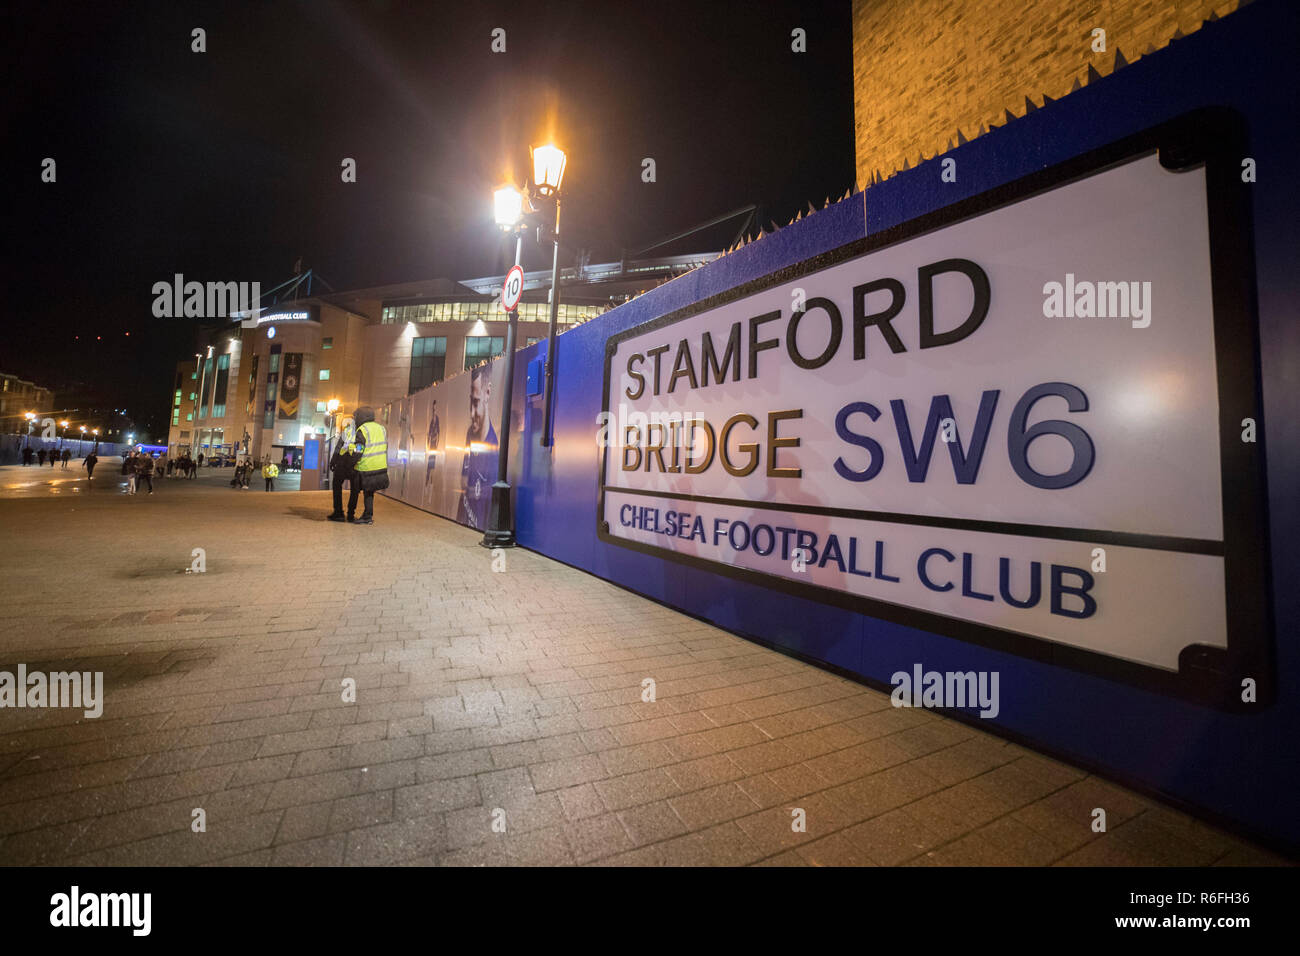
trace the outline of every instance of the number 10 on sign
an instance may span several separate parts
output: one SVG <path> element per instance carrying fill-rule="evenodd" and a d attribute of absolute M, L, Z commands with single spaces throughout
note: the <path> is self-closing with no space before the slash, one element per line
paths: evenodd
<path fill-rule="evenodd" d="M 502 305 L 506 312 L 514 312 L 522 297 L 524 282 L 524 274 L 521 266 L 517 264 L 511 268 L 506 277 L 502 289 Z"/>

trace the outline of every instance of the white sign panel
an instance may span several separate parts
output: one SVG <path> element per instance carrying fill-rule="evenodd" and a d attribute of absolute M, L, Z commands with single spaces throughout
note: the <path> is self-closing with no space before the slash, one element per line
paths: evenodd
<path fill-rule="evenodd" d="M 1127 677 L 1164 673 L 1148 683 L 1171 687 L 1195 660 L 1221 670 L 1230 648 L 1225 481 L 1234 478 L 1224 454 L 1241 458 L 1241 436 L 1225 423 L 1257 413 L 1240 373 L 1242 341 L 1222 369 L 1226 281 L 1219 281 L 1211 232 L 1211 165 L 1204 160 L 1171 170 L 1148 143 L 1129 143 L 1123 161 L 1099 155 L 1085 175 L 1040 175 L 1001 196 L 963 203 L 949 224 L 912 223 L 832 258 L 615 336 L 608 347 L 600 532 L 603 538 L 862 609 L 865 613 Z M 1240 408 L 1223 408 L 1225 387 Z M 1233 535 L 1250 534 L 1236 514 Z"/>

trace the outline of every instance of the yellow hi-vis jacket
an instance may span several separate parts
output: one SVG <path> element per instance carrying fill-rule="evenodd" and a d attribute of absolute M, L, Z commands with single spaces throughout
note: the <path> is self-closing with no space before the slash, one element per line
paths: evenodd
<path fill-rule="evenodd" d="M 386 470 L 387 462 L 387 442 L 385 428 L 372 420 L 361 425 L 357 431 L 362 446 L 360 457 L 354 467 L 357 472 L 362 473 Z M 354 441 L 348 445 L 348 450 L 355 453 L 358 442 Z"/>
<path fill-rule="evenodd" d="M 278 476 L 279 472 L 278 466 L 274 464 L 268 464 L 263 467 L 262 471 L 263 477 L 272 479 Z"/>

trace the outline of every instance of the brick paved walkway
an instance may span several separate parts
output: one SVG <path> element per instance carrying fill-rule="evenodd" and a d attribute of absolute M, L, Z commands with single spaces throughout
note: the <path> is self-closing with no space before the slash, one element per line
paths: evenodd
<path fill-rule="evenodd" d="M 0 626 L 0 670 L 103 670 L 107 702 L 99 720 L 72 710 L 0 710 L 0 861 L 9 864 L 859 864 L 1221 864 L 1281 862 L 1277 857 L 1116 786 L 935 714 L 891 707 L 887 696 L 742 640 L 534 554 L 514 550 L 499 574 L 473 532 L 381 499 L 373 528 L 326 523 L 324 495 L 232 491 L 211 483 L 163 483 L 153 498 L 115 495 L 116 475 L 95 489 L 0 500 L 5 547 L 0 562 L 10 604 Z M 185 574 L 195 547 L 206 548 L 207 573 Z M 1091 833 L 1091 809 L 1107 808 L 1109 833 Z M 640 702 L 645 677 L 657 681 L 657 703 Z M 207 832 L 191 832 L 193 809 L 206 810 Z M 807 833 L 792 831 L 792 808 L 806 811 Z M 357 702 L 342 702 L 343 678 L 356 680 Z"/>

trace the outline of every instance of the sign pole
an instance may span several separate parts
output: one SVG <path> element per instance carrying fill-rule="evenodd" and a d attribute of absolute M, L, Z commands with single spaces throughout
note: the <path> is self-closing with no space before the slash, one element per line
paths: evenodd
<path fill-rule="evenodd" d="M 517 319 L 517 308 L 523 292 L 524 277 L 521 265 L 522 235 L 521 231 L 516 234 L 516 251 L 515 264 L 508 273 L 502 289 L 502 303 L 509 315 L 504 358 L 505 368 L 503 387 L 501 435 L 499 439 L 498 476 L 492 488 L 487 527 L 481 545 L 488 548 L 512 547 L 516 544 L 508 475 L 508 461 L 511 430 L 512 405 Z"/>

